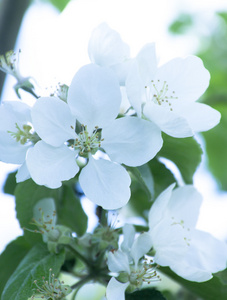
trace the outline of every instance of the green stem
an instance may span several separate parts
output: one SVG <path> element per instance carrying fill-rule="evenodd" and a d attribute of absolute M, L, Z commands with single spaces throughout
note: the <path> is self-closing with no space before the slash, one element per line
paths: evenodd
<path fill-rule="evenodd" d="M 66 245 L 67 248 L 75 254 L 75 256 L 85 263 L 87 266 L 91 266 L 91 263 L 77 250 L 71 245 Z"/>

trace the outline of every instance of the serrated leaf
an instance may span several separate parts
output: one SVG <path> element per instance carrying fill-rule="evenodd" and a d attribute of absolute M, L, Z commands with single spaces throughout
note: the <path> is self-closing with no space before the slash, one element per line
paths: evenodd
<path fill-rule="evenodd" d="M 168 268 L 160 267 L 160 271 L 162 272 L 183 286 L 191 292 L 196 295 L 200 297 L 204 300 L 226 300 L 227 294 L 227 285 L 223 284 L 223 282 L 216 276 L 214 276 L 211 280 L 204 282 L 200 283 L 188 281 L 178 276 Z M 220 276 L 220 271 L 219 273 L 219 278 Z"/>
<path fill-rule="evenodd" d="M 50 254 L 45 245 L 41 244 L 37 244 L 30 250 L 21 262 L 13 274 L 8 281 L 2 294 L 2 300 L 25 300 L 29 298 L 33 293 L 32 289 L 35 288 L 34 280 L 37 280 L 37 282 L 40 286 L 42 283 L 42 277 L 48 278 L 49 274 L 49 269 L 52 268 L 54 274 L 58 274 L 63 263 L 65 255 L 63 251 L 58 254 Z"/>
<path fill-rule="evenodd" d="M 193 184 L 193 176 L 195 172 L 201 161 L 202 154 L 202 150 L 200 145 L 193 137 L 187 138 L 174 138 L 167 135 L 163 134 L 164 143 L 162 148 L 158 154 L 159 157 L 163 157 L 173 162 L 178 168 L 182 176 L 182 177 L 186 184 Z"/>
<path fill-rule="evenodd" d="M 160 292 L 153 288 L 147 288 L 139 291 L 134 292 L 131 294 L 126 294 L 126 300 L 166 300 L 162 294 Z"/>
<path fill-rule="evenodd" d="M 26 241 L 23 236 L 21 236 L 16 239 L 9 244 L 7 246 L 0 256 L 0 270 L 2 270 L 0 273 L 0 297 L 6 283 L 21 261 L 28 252 L 30 250 L 31 246 Z"/>
<path fill-rule="evenodd" d="M 64 185 L 61 190 L 61 197 L 59 197 L 57 205 L 57 212 L 58 220 L 61 224 L 66 226 L 70 228 L 74 231 L 80 236 L 84 234 L 86 232 L 87 226 L 87 216 L 83 210 L 79 199 L 75 194 L 72 188 L 73 187 L 67 186 L 69 185 Z"/>
<path fill-rule="evenodd" d="M 16 181 L 16 177 L 15 179 L 16 172 L 11 172 L 13 173 L 9 173 L 3 187 L 4 193 L 12 195 L 14 195 L 14 192 L 17 184 Z"/>

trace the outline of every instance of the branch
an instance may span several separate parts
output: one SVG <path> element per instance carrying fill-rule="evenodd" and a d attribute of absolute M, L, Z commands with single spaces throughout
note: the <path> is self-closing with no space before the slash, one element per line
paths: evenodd
<path fill-rule="evenodd" d="M 21 24 L 24 15 L 26 11 L 30 4 L 31 0 L 0 0 L 0 54 L 3 54 L 7 51 L 14 49 L 16 41 Z M 0 98 L 1 96 L 6 74 L 0 71 Z"/>

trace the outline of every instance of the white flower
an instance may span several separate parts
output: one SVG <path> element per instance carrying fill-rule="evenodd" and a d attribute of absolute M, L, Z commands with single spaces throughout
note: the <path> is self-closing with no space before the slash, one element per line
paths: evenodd
<path fill-rule="evenodd" d="M 88 46 L 88 52 L 91 62 L 99 65 L 103 67 L 110 67 L 117 75 L 119 79 L 120 84 L 124 85 L 125 80 L 129 67 L 131 63 L 129 46 L 124 42 L 122 40 L 119 33 L 112 29 L 105 23 L 101 23 L 98 27 L 93 30 Z"/>
<path fill-rule="evenodd" d="M 120 277 L 125 282 L 121 282 L 112 277 L 107 286 L 106 294 L 107 300 L 114 300 L 116 299 L 121 300 L 125 300 L 125 291 L 130 284 L 135 288 L 133 289 L 140 288 L 143 282 L 150 282 L 157 278 L 156 272 L 154 268 L 152 263 L 150 263 L 144 259 L 141 262 L 140 259 L 151 249 L 152 243 L 149 233 L 141 233 L 135 240 L 135 230 L 133 226 L 127 223 L 123 228 L 124 240 L 121 246 L 121 249 L 113 252 L 108 252 L 108 259 L 107 263 L 110 271 L 116 273 L 121 273 Z"/>
<path fill-rule="evenodd" d="M 129 100 L 136 111 L 139 117 L 144 116 L 159 126 L 161 130 L 169 135 L 182 138 L 191 136 L 196 132 L 205 131 L 210 129 L 219 123 L 220 119 L 220 113 L 209 106 L 201 103 L 195 102 L 205 91 L 209 84 L 210 75 L 203 65 L 202 60 L 195 56 L 189 56 L 185 58 L 175 58 L 159 67 L 156 56 L 154 44 L 147 44 L 142 49 L 134 60 L 127 77 L 126 82 L 126 89 Z"/>
<path fill-rule="evenodd" d="M 32 121 L 35 129 L 42 139 L 34 147 L 28 151 L 27 160 L 27 165 L 32 178 L 38 184 L 47 186 L 51 188 L 57 188 L 61 186 L 63 180 L 67 180 L 75 176 L 79 170 L 75 157 L 81 156 L 88 158 L 88 163 L 82 170 L 79 177 L 80 184 L 86 196 L 92 201 L 106 209 L 116 209 L 126 204 L 130 196 L 129 186 L 131 181 L 127 171 L 120 164 L 131 166 L 139 166 L 153 158 L 162 146 L 162 139 L 159 129 L 150 122 L 134 117 L 115 119 L 118 115 L 121 99 L 119 84 L 116 75 L 109 69 L 92 64 L 83 67 L 78 71 L 73 79 L 68 91 L 68 104 L 54 97 L 38 99 L 32 110 Z M 92 156 L 101 151 L 108 155 L 107 159 L 97 159 Z"/>
<path fill-rule="evenodd" d="M 26 155 L 28 149 L 34 145 L 34 144 L 39 138 L 32 128 L 30 107 L 24 103 L 15 101 L 3 103 L 0 107 L 0 160 L 4 162 L 22 165 L 18 171 L 16 176 L 18 182 L 28 179 L 30 177 L 25 163 Z"/>
<path fill-rule="evenodd" d="M 202 200 L 202 197 L 194 187 L 189 185 L 181 187 L 174 190 L 174 183 L 157 198 L 149 213 L 149 231 L 152 241 L 153 248 L 156 252 L 154 259 L 160 266 L 169 266 L 175 273 L 184 278 L 191 281 L 201 282 L 206 281 L 212 278 L 212 273 L 220 271 L 226 268 L 227 256 L 227 246 L 223 242 L 218 240 L 210 234 L 196 229 L 196 225 Z"/>

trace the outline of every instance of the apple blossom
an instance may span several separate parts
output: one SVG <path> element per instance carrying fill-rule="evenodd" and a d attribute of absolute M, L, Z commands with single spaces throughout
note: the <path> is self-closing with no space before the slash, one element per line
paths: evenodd
<path fill-rule="evenodd" d="M 191 281 L 201 282 L 206 281 L 212 278 L 212 273 L 220 271 L 226 268 L 227 256 L 227 245 L 210 234 L 196 229 L 196 225 L 202 200 L 202 196 L 193 186 L 189 185 L 183 186 L 173 190 L 175 184 L 173 184 L 158 196 L 149 213 L 149 233 L 152 240 L 152 245 L 155 251 L 154 261 L 161 266 L 169 266 L 175 273 L 184 278 Z"/>
<path fill-rule="evenodd" d="M 139 117 L 144 117 L 155 123 L 162 131 L 174 137 L 181 138 L 192 136 L 196 132 L 209 130 L 218 124 L 220 120 L 220 113 L 209 106 L 201 103 L 195 102 L 205 91 L 209 84 L 210 74 L 205 68 L 201 59 L 195 56 L 189 56 L 185 58 L 176 58 L 158 67 L 154 43 L 144 46 L 132 63 L 130 70 L 126 79 L 126 89 L 129 100 Z"/>
<path fill-rule="evenodd" d="M 37 143 L 33 148 L 28 150 L 27 165 L 32 178 L 37 184 L 44 185 L 51 188 L 57 188 L 61 186 L 62 182 L 75 176 L 80 171 L 75 159 L 80 156 L 88 159 L 88 163 L 82 170 L 79 177 L 80 184 L 86 196 L 92 201 L 106 209 L 116 209 L 126 204 L 130 196 L 129 186 L 131 181 L 129 175 L 121 163 L 134 167 L 144 164 L 155 156 L 162 146 L 162 140 L 160 131 L 153 123 L 134 117 L 127 117 L 115 119 L 118 114 L 121 100 L 120 87 L 116 76 L 110 69 L 91 64 L 81 68 L 74 77 L 68 91 L 67 104 L 56 97 L 39 98 L 31 111 L 33 125 L 42 140 Z M 104 152 L 100 159 L 96 157 Z"/>
<path fill-rule="evenodd" d="M 121 300 L 125 300 L 125 291 L 130 285 L 134 290 L 141 287 L 143 282 L 151 283 L 150 282 L 158 279 L 153 263 L 143 258 L 146 253 L 148 253 L 152 246 L 152 241 L 148 233 L 141 233 L 135 240 L 135 230 L 133 226 L 129 224 L 125 224 L 123 228 L 124 239 L 121 245 L 121 249 L 114 251 L 108 252 L 108 260 L 107 262 L 109 270 L 112 272 L 120 274 L 118 278 L 119 281 L 112 277 L 107 286 L 106 294 L 107 300 L 114 300 L 116 299 Z"/>
<path fill-rule="evenodd" d="M 17 101 L 9 101 L 4 103 L 0 107 L 0 160 L 4 162 L 22 165 L 19 169 L 16 176 L 18 182 L 26 179 L 30 177 L 25 163 L 26 156 L 27 150 L 35 144 L 39 139 L 38 135 L 34 132 L 31 121 L 30 108 L 27 104 Z"/>

